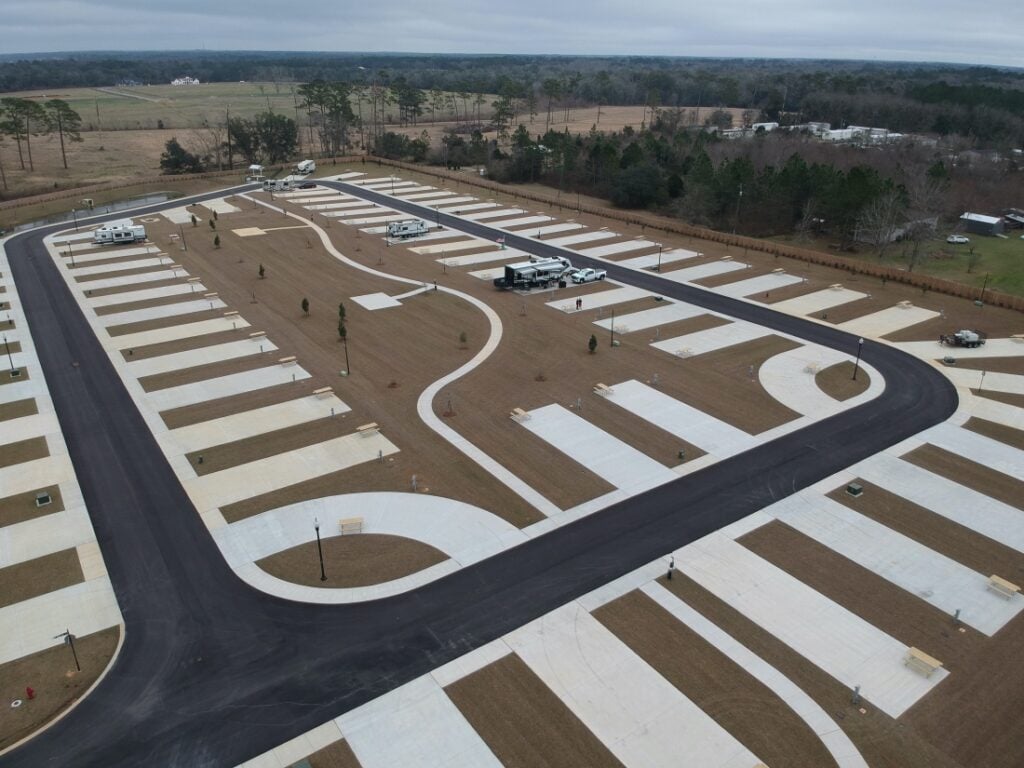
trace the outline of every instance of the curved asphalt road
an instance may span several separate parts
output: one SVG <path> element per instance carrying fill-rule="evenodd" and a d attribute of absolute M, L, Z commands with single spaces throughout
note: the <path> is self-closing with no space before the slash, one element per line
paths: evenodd
<path fill-rule="evenodd" d="M 886 377 L 887 389 L 876 400 L 621 503 L 410 593 L 371 603 L 335 607 L 290 603 L 252 590 L 230 572 L 40 241 L 53 227 L 14 237 L 5 245 L 39 356 L 127 628 L 123 650 L 105 680 L 73 712 L 42 735 L 0 760 L 0 765 L 22 768 L 50 766 L 231 766 L 263 752 L 511 630 L 631 570 L 949 417 L 958 402 L 953 386 L 934 369 L 888 346 L 865 341 L 864 358 Z M 835 329 L 604 264 L 612 277 L 836 348 L 853 350 L 856 339 Z M 423 209 L 344 184 L 331 186 L 419 215 Z M 492 239 L 496 230 L 442 215 L 441 222 Z M 508 244 L 545 253 L 554 248 L 506 234 Z M 54 616 L 55 632 L 65 626 Z M 194 199 L 224 196 L 223 191 Z"/>

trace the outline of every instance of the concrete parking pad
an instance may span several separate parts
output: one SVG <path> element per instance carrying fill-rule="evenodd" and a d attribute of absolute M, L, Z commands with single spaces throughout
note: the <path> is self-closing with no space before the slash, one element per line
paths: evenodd
<path fill-rule="evenodd" d="M 1024 409 L 984 397 L 973 397 L 970 401 L 969 409 L 973 416 L 1024 431 Z"/>
<path fill-rule="evenodd" d="M 504 249 L 499 248 L 483 253 L 442 258 L 435 260 L 447 266 L 462 267 L 497 261 L 526 260 L 531 254 L 521 250 L 508 248 Z"/>
<path fill-rule="evenodd" d="M 1024 553 L 1024 512 L 957 483 L 888 454 L 882 453 L 855 465 L 850 471 L 863 479 L 978 533 Z"/>
<path fill-rule="evenodd" d="M 442 213 L 454 214 L 458 215 L 459 213 L 485 210 L 499 207 L 499 204 L 491 202 L 479 202 L 476 203 L 452 205 L 451 207 L 439 207 L 436 209 Z"/>
<path fill-rule="evenodd" d="M 74 472 L 67 455 L 52 455 L 46 457 L 6 467 L 0 467 L 0 497 L 14 496 L 74 480 Z"/>
<path fill-rule="evenodd" d="M 652 343 L 651 346 L 666 352 L 682 356 L 694 356 L 736 345 L 773 334 L 771 330 L 759 325 L 742 321 L 737 321 L 728 324 Z"/>
<path fill-rule="evenodd" d="M 547 244 L 559 247 L 565 247 L 583 243 L 622 236 L 617 233 L 605 230 L 591 230 L 586 232 L 554 238 L 545 241 Z"/>
<path fill-rule="evenodd" d="M 168 264 L 168 260 L 165 256 L 161 258 L 152 258 L 98 265 L 72 268 L 70 272 L 71 276 L 76 279 L 95 275 L 123 271 L 164 266 Z M 84 285 L 83 288 L 90 288 L 90 285 Z"/>
<path fill-rule="evenodd" d="M 118 293 L 95 297 L 86 297 L 90 304 L 95 308 L 111 307 L 123 304 L 147 301 L 169 297 L 192 294 L 201 296 L 209 290 L 200 283 L 184 283 L 180 284 Z"/>
<path fill-rule="evenodd" d="M 441 244 L 434 244 L 422 246 L 410 247 L 409 250 L 420 255 L 433 255 L 443 253 L 454 252 L 476 248 L 483 248 L 494 245 L 490 241 L 479 238 L 472 238 L 470 239 Z"/>
<path fill-rule="evenodd" d="M 611 289 L 583 296 L 583 311 L 611 306 L 651 295 L 648 291 L 631 286 L 625 286 L 609 281 L 609 285 L 619 286 Z M 564 312 L 576 312 L 575 301 L 570 298 L 549 302 L 545 305 Z"/>
<path fill-rule="evenodd" d="M 91 227 L 90 231 L 62 233 L 52 236 L 52 243 L 58 246 L 68 242 L 76 242 L 86 240 L 91 240 L 94 235 Z"/>
<path fill-rule="evenodd" d="M 678 270 L 660 273 L 663 278 L 678 282 L 688 282 L 748 268 L 750 265 L 730 260 L 718 260 Z"/>
<path fill-rule="evenodd" d="M 945 368 L 943 372 L 956 385 L 960 387 L 1013 394 L 1024 395 L 1024 376 L 1016 374 L 952 368 Z"/>
<path fill-rule="evenodd" d="M 392 180 L 390 179 L 368 181 L 360 186 L 366 189 L 389 191 L 393 189 L 397 190 L 401 188 L 407 188 L 415 186 L 420 186 L 417 182 L 409 181 L 403 181 L 396 179 Z"/>
<path fill-rule="evenodd" d="M 308 201 L 300 201 L 304 208 L 313 211 L 323 211 L 353 209 L 366 208 L 366 201 L 359 199 L 354 200 L 348 199 L 335 202 L 327 202 L 312 204 Z"/>
<path fill-rule="evenodd" d="M 55 414 L 51 412 L 34 414 L 3 421 L 0 430 L 0 448 L 15 443 L 37 437 L 60 434 L 60 428 Z M 0 488 L 0 496 L 8 495 Z"/>
<path fill-rule="evenodd" d="M 407 194 L 400 194 L 396 193 L 396 197 L 400 197 L 405 200 L 420 202 L 428 200 L 438 200 L 442 198 L 453 198 L 459 196 L 453 192 L 445 190 L 436 190 L 438 191 L 422 192 Z M 446 204 L 446 201 L 440 200 L 441 204 Z"/>
<path fill-rule="evenodd" d="M 341 223 L 351 226 L 362 227 L 368 225 L 375 225 L 384 224 L 397 221 L 404 221 L 410 218 L 408 214 L 396 213 L 391 213 L 386 215 L 378 216 L 363 217 L 351 219 L 342 219 Z"/>
<path fill-rule="evenodd" d="M 680 248 L 663 251 L 660 255 L 656 253 L 633 257 L 615 262 L 620 266 L 630 267 L 636 269 L 644 269 L 655 268 L 659 263 L 663 267 L 672 263 L 692 258 L 699 257 L 699 253 Z"/>
<path fill-rule="evenodd" d="M 789 646 L 850 689 L 860 685 L 863 697 L 895 719 L 901 715 L 950 673 L 940 668 L 926 679 L 903 664 L 908 647 L 758 556 L 719 531 L 675 552 L 676 566 L 687 576 Z"/>
<path fill-rule="evenodd" d="M 644 249 L 657 248 L 657 243 L 641 239 L 633 239 L 589 248 L 579 249 L 578 252 L 582 255 L 593 258 L 601 258 L 620 253 Z"/>
<path fill-rule="evenodd" d="M 939 312 L 914 306 L 903 307 L 895 306 L 853 319 L 837 325 L 841 329 L 857 335 L 878 338 L 927 321 L 940 316 Z"/>
<path fill-rule="evenodd" d="M 524 236 L 537 237 L 541 237 L 545 235 L 578 230 L 584 228 L 584 225 L 570 222 L 565 222 L 533 228 L 532 227 L 527 231 L 522 231 L 517 234 Z"/>
<path fill-rule="evenodd" d="M 753 754 L 576 603 L 571 603 L 509 634 L 505 642 L 625 766 L 662 766 L 668 768 L 680 765 L 680 756 L 685 755 L 686 764 L 708 768 L 751 768 L 760 762 Z"/>
<path fill-rule="evenodd" d="M 922 433 L 918 437 L 949 452 L 973 461 L 1017 479 L 1024 479 L 1024 452 L 1006 444 L 964 428 L 946 422 Z"/>
<path fill-rule="evenodd" d="M 371 435 L 356 433 L 301 448 L 184 481 L 184 488 L 201 514 L 217 508 L 350 467 L 396 453 L 399 449 L 379 433 Z"/>
<path fill-rule="evenodd" d="M 110 328 L 116 326 L 167 318 L 219 309 L 225 309 L 227 305 L 220 298 L 214 299 L 198 299 L 156 306 L 99 316 L 96 320 L 100 326 Z"/>
<path fill-rule="evenodd" d="M 182 206 L 163 210 L 159 213 L 174 224 L 191 224 L 193 213 L 189 208 Z"/>
<path fill-rule="evenodd" d="M 800 316 L 819 313 L 838 306 L 867 297 L 867 294 L 843 288 L 827 288 L 768 305 L 772 309 L 786 313 Z"/>
<path fill-rule="evenodd" d="M 229 397 L 260 389 L 310 378 L 310 374 L 297 365 L 283 365 L 279 364 L 200 381 L 147 393 L 147 398 L 155 410 L 164 411 L 222 398 Z"/>
<path fill-rule="evenodd" d="M 393 209 L 377 206 L 368 207 L 364 206 L 365 207 L 340 210 L 334 210 L 322 213 L 325 216 L 343 219 L 351 217 L 357 217 L 370 216 L 376 214 L 394 214 Z"/>
<path fill-rule="evenodd" d="M 429 676 L 423 676 L 339 717 L 335 722 L 363 768 L 460 768 L 467 765 L 476 768 L 503 768 L 499 761 L 438 684 Z"/>
<path fill-rule="evenodd" d="M 231 318 L 217 318 L 114 337 L 109 342 L 115 348 L 121 350 L 178 340 L 187 338 L 249 327 L 249 323 L 238 316 Z"/>
<path fill-rule="evenodd" d="M 950 615 L 961 609 L 961 621 L 991 636 L 1024 609 L 1024 595 L 1008 600 L 987 589 L 989 575 L 979 573 L 851 509 L 813 491 L 804 491 L 766 508 L 764 512 L 788 525 Z"/>
<path fill-rule="evenodd" d="M 62 250 L 58 253 L 63 259 L 63 263 L 70 268 L 74 265 L 88 264 L 94 262 L 145 255 L 156 256 L 160 250 L 156 245 L 150 245 L 146 247 L 139 247 L 115 249 L 105 248 L 101 250 L 93 250 L 86 253 L 78 253 L 76 249 L 70 256 L 67 250 Z"/>
<path fill-rule="evenodd" d="M 515 215 L 526 213 L 525 209 L 515 208 L 503 208 L 495 210 L 485 211 L 477 213 L 465 214 L 461 218 L 473 221 L 478 221 Z"/>
<path fill-rule="evenodd" d="M 254 339 L 246 339 L 207 346 L 175 353 L 138 360 L 129 359 L 128 372 L 137 378 L 141 378 L 249 356 L 277 350 L 276 346 L 265 337 Z"/>
<path fill-rule="evenodd" d="M 234 442 L 316 420 L 342 414 L 351 410 L 348 405 L 332 394 L 326 396 L 312 395 L 174 429 L 159 436 L 158 440 L 167 452 L 183 455 L 202 449 Z"/>
<path fill-rule="evenodd" d="M 636 380 L 629 380 L 613 385 L 613 394 L 605 396 L 608 401 L 719 458 L 730 456 L 756 446 L 760 443 L 758 439 L 735 427 Z"/>
<path fill-rule="evenodd" d="M 557 404 L 529 411 L 530 418 L 518 423 L 525 428 L 595 473 L 619 489 L 639 492 L 676 479 L 677 475 L 670 469 Z"/>
<path fill-rule="evenodd" d="M 79 505 L 74 508 L 34 518 L 0 528 L 0 568 L 28 561 L 93 541 L 95 537 L 86 509 Z"/>
<path fill-rule="evenodd" d="M 663 302 L 662 305 L 648 310 L 616 316 L 614 323 L 617 333 L 630 333 L 694 317 L 705 314 L 706 310 L 689 304 L 673 302 Z M 605 329 L 609 329 L 612 324 L 611 318 L 604 318 L 593 323 Z M 589 295 L 585 300 L 585 304 L 589 307 Z"/>
<path fill-rule="evenodd" d="M 91 280 L 81 284 L 82 291 L 102 290 L 130 285 L 148 283 L 188 277 L 188 273 L 180 268 L 175 270 L 169 269 L 101 279 Z"/>
<path fill-rule="evenodd" d="M 365 309 L 374 310 L 397 307 L 401 306 L 401 302 L 390 296 L 384 293 L 378 292 L 379 293 L 368 294 L 360 296 L 351 297 L 354 302 Z"/>
<path fill-rule="evenodd" d="M 471 196 L 456 196 L 427 200 L 419 200 L 419 204 L 429 207 L 436 207 L 442 205 L 453 205 L 465 203 L 469 204 L 479 199 Z"/>
<path fill-rule="evenodd" d="M 240 212 L 241 208 L 229 203 L 223 198 L 218 198 L 203 201 L 198 204 L 218 214 L 228 214 Z"/>
<path fill-rule="evenodd" d="M 506 230 L 510 230 L 527 227 L 545 222 L 554 220 L 553 217 L 542 215 L 535 215 L 509 219 L 511 220 L 501 220 L 493 223 L 492 226 L 498 229 Z M 524 235 L 529 235 L 529 232 L 523 232 Z"/>
<path fill-rule="evenodd" d="M 717 286 L 711 289 L 717 293 L 736 298 L 740 298 L 767 292 L 776 289 L 803 282 L 803 278 L 783 273 L 775 273 Z"/>

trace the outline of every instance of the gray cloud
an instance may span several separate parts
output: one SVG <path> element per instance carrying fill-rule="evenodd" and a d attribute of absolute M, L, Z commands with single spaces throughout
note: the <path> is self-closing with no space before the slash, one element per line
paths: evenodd
<path fill-rule="evenodd" d="M 447 0 L 355 3 L 350 0 L 307 0 L 299 4 L 271 0 L 86 0 L 5 0 L 0 53 L 73 50 L 244 49 L 275 50 L 387 51 L 475 53 L 604 54 L 874 59 L 952 62 L 1024 66 L 1024 49 L 1018 31 L 1010 22 L 1020 11 L 1007 0 L 992 0 L 983 10 L 959 0 L 856 0 L 776 0 L 727 0 L 711 3 L 646 0 L 640 3 L 575 0 L 469 4 Z"/>

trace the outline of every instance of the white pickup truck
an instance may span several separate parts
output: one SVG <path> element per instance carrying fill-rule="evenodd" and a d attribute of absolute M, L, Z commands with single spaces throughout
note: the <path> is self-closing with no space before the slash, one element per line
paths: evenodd
<path fill-rule="evenodd" d="M 585 268 L 579 270 L 572 274 L 571 278 L 572 282 L 578 284 L 602 280 L 606 279 L 607 271 L 590 268 Z"/>

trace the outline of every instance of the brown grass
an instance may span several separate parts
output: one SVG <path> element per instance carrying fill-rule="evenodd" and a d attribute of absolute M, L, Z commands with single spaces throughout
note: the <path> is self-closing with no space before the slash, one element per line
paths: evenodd
<path fill-rule="evenodd" d="M 275 577 L 305 586 L 329 588 L 359 587 L 382 583 L 407 576 L 448 559 L 444 553 L 422 542 L 398 536 L 369 533 L 365 534 L 324 537 L 322 543 L 326 581 L 320 581 L 319 558 L 315 541 L 300 545 L 255 562 L 260 568 Z M 334 530 L 338 520 L 321 520 L 322 530 Z"/>
<path fill-rule="evenodd" d="M 0 607 L 24 601 L 80 582 L 84 579 L 76 549 L 71 548 L 0 569 Z"/>
<path fill-rule="evenodd" d="M 1020 357 L 995 358 L 965 358 L 957 357 L 957 367 L 964 369 L 1004 373 L 1019 375 L 1024 375 L 1024 348 L 1022 348 Z M 956 357 L 956 349 L 952 348 L 945 354 L 950 354 Z"/>
<path fill-rule="evenodd" d="M 977 491 L 1011 506 L 1024 507 L 1024 482 L 1003 473 L 930 444 L 926 444 L 900 457 L 904 460 Z"/>
<path fill-rule="evenodd" d="M 0 372 L 0 386 L 30 379 L 29 373 L 25 367 L 16 367 L 12 369 L 5 367 Z M 11 373 L 15 371 L 19 372 L 19 375 L 11 377 Z"/>
<path fill-rule="evenodd" d="M 1024 451 L 1024 431 L 1005 425 L 983 419 L 972 417 L 964 424 L 965 428 Z"/>
<path fill-rule="evenodd" d="M 70 649 L 61 644 L 0 666 L 0 698 L 5 702 L 22 698 L 23 705 L 16 709 L 4 707 L 4 717 L 0 719 L 0 750 L 33 733 L 65 710 L 89 688 L 108 666 L 117 647 L 120 629 L 113 627 L 89 635 L 76 638 L 75 647 L 82 671 L 76 672 Z M 27 701 L 26 686 L 35 690 L 35 699 Z"/>
<path fill-rule="evenodd" d="M 972 388 L 971 392 L 975 395 L 985 397 L 1000 402 L 1020 408 L 1024 408 L 1024 394 L 1020 394 L 1001 392 L 986 389 L 983 392 Z"/>
<path fill-rule="evenodd" d="M 308 756 L 309 768 L 360 768 L 360 764 L 346 741 L 341 739 Z"/>
<path fill-rule="evenodd" d="M 192 405 L 161 412 L 161 416 L 168 428 L 173 429 L 282 402 L 311 394 L 321 383 L 307 379 L 255 390 L 231 397 L 212 400 Z"/>
<path fill-rule="evenodd" d="M 1024 554 L 912 503 L 882 488 L 858 479 L 864 490 L 860 497 L 852 497 L 840 488 L 828 494 L 830 498 L 938 552 L 947 556 L 980 573 L 987 575 L 995 573 L 1016 583 L 1024 579 Z"/>
<path fill-rule="evenodd" d="M 224 360 L 204 365 L 196 366 L 140 378 L 139 381 L 145 391 L 151 392 L 229 375 L 241 372 L 250 371 L 275 365 L 283 355 L 268 351 L 260 353 L 258 343 L 252 342 L 252 355 Z"/>
<path fill-rule="evenodd" d="M 223 317 L 224 309 L 204 310 L 185 315 L 161 318 L 108 327 L 106 332 L 113 337 L 117 337 L 129 334 L 143 332 L 176 326 L 182 324 L 199 322 Z"/>
<path fill-rule="evenodd" d="M 857 370 L 857 379 L 853 380 L 854 368 L 855 364 L 848 361 L 844 361 L 821 370 L 815 375 L 815 383 L 825 393 L 836 400 L 844 401 L 856 396 L 867 390 L 870 384 L 870 377 L 866 370 L 861 369 Z"/>
<path fill-rule="evenodd" d="M 651 666 L 766 764 L 778 768 L 809 766 L 834 766 L 835 762 L 815 733 L 777 695 L 696 633 L 677 620 L 645 594 L 635 591 L 594 611 L 594 616 Z"/>
<path fill-rule="evenodd" d="M 0 446 L 0 467 L 6 467 L 47 457 L 49 453 L 45 437 L 38 437 Z"/>
<path fill-rule="evenodd" d="M 0 404 L 0 421 L 4 421 L 34 415 L 38 413 L 38 406 L 34 398 L 26 398 L 26 399 Z"/>
<path fill-rule="evenodd" d="M 55 485 L 25 493 L 6 497 L 0 499 L 0 528 L 58 512 L 63 511 L 64 507 L 59 487 Z M 37 507 L 35 501 L 37 493 L 50 493 L 51 499 L 51 504 L 41 507 Z"/>
<path fill-rule="evenodd" d="M 621 764 L 581 721 L 572 712 L 529 668 L 517 655 L 511 654 L 446 687 L 445 691 L 502 764 L 511 768 L 620 768 Z"/>

